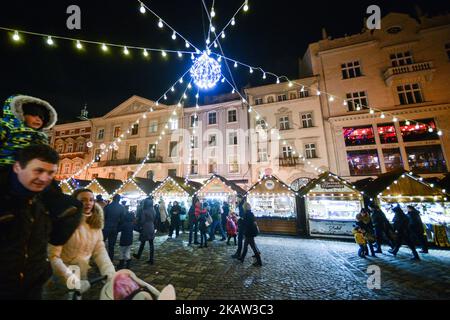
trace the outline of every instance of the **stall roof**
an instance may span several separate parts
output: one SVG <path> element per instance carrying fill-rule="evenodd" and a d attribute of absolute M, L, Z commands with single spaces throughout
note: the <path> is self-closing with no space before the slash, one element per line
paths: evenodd
<path fill-rule="evenodd" d="M 365 188 L 365 192 L 372 197 L 378 197 L 378 195 L 397 197 L 400 195 L 403 197 L 429 197 L 427 198 L 438 196 L 438 197 L 447 196 L 441 189 L 436 187 L 435 185 L 426 183 L 421 177 L 415 176 L 403 170 L 396 171 L 380 175 L 377 179 L 370 183 Z"/>
<path fill-rule="evenodd" d="M 273 175 L 269 176 L 265 176 L 258 182 L 251 187 L 246 194 L 246 196 L 250 194 L 251 193 L 259 193 L 263 194 L 268 193 L 284 193 L 289 192 L 296 195 L 297 193 L 286 184 L 283 182 L 277 177 Z M 275 182 L 275 185 L 269 189 L 265 183 L 264 182 L 268 180 L 271 180 Z"/>
<path fill-rule="evenodd" d="M 300 189 L 299 194 L 302 196 L 307 194 L 326 179 L 331 179 L 348 188 L 347 193 L 352 192 L 360 194 L 360 192 L 357 187 L 353 184 L 334 174 L 330 172 L 324 172 L 317 178 L 312 180 L 306 185 L 302 188 Z M 342 191 L 340 190 L 335 192 L 338 193 Z M 332 190 L 334 189 L 332 188 L 326 188 Z"/>
<path fill-rule="evenodd" d="M 246 194 L 246 191 L 240 187 L 235 183 L 234 182 L 227 179 L 222 176 L 215 174 L 212 177 L 206 181 L 200 189 L 196 192 L 197 194 L 202 192 L 214 179 L 218 179 L 224 184 L 229 187 L 233 191 L 237 193 L 237 195 L 242 196 Z"/>
<path fill-rule="evenodd" d="M 161 183 L 160 182 L 156 182 L 152 180 L 148 179 L 140 178 L 133 178 L 134 182 L 138 185 L 141 190 L 148 195 L 152 193 Z"/>
<path fill-rule="evenodd" d="M 97 184 L 101 187 L 99 191 L 103 191 L 104 189 L 108 195 L 112 195 L 116 190 L 122 186 L 123 182 L 119 180 L 107 179 L 101 178 L 97 178 L 93 180 L 92 180 L 90 184 L 89 185 L 91 189 L 93 185 Z M 98 190 L 93 190 L 94 192 Z"/>
<path fill-rule="evenodd" d="M 180 177 L 167 177 L 164 181 L 160 182 L 158 186 L 153 190 L 153 193 L 157 193 L 157 192 L 165 187 L 168 183 L 172 182 L 179 187 L 184 191 L 190 195 L 188 196 L 193 196 L 202 186 L 202 184 L 193 181 L 189 181 L 186 185 L 185 179 Z"/>
<path fill-rule="evenodd" d="M 444 178 L 439 181 L 439 183 L 440 187 L 448 191 L 450 191 L 450 173 L 447 173 Z"/>

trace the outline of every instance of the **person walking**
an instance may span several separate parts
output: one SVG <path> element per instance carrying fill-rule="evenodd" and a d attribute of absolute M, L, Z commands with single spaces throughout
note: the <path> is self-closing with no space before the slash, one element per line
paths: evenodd
<path fill-rule="evenodd" d="M 159 205 L 159 215 L 160 225 L 158 230 L 163 233 L 166 233 L 170 224 L 168 216 L 168 212 L 165 203 L 165 202 L 161 197 Z"/>
<path fill-rule="evenodd" d="M 236 247 L 237 243 L 237 218 L 234 212 L 229 212 L 229 214 L 227 218 L 226 227 L 228 239 L 227 240 L 227 245 L 230 245 L 230 241 L 232 237 L 234 240 L 234 244 Z"/>
<path fill-rule="evenodd" d="M 260 253 L 257 247 L 255 241 L 255 237 L 260 233 L 257 226 L 255 216 L 251 210 L 251 206 L 247 201 L 243 206 L 244 211 L 244 215 L 243 224 L 245 232 L 244 233 L 245 238 L 242 255 L 238 260 L 243 263 L 245 259 L 248 249 L 249 244 L 254 253 L 254 258 L 255 256 L 256 262 L 252 265 L 254 266 L 262 267 L 262 262 Z"/>
<path fill-rule="evenodd" d="M 200 248 L 207 248 L 207 241 L 208 219 L 208 204 L 206 201 L 203 205 L 202 209 L 199 200 L 196 205 L 196 212 L 195 214 L 197 218 L 199 224 L 200 236 Z"/>
<path fill-rule="evenodd" d="M 420 259 L 415 247 L 414 243 L 411 241 L 411 237 L 409 229 L 409 222 L 408 218 L 400 207 L 401 206 L 396 206 L 398 207 L 393 208 L 395 215 L 393 219 L 394 229 L 397 235 L 397 240 L 394 248 L 389 250 L 389 254 L 390 253 L 396 256 L 404 241 L 411 250 L 413 254 L 412 260 L 420 261 Z"/>
<path fill-rule="evenodd" d="M 222 230 L 226 230 L 227 221 L 230 211 L 230 207 L 228 203 L 228 202 L 225 201 L 222 206 L 221 222 L 222 226 Z"/>
<path fill-rule="evenodd" d="M 232 258 L 239 259 L 241 256 L 242 250 L 245 231 L 245 227 L 243 222 L 245 212 L 243 206 L 245 199 L 246 198 L 242 199 L 238 197 L 237 199 L 236 206 L 238 210 L 239 215 L 237 224 L 238 228 L 238 237 L 237 235 L 238 241 L 238 245 L 236 253 L 232 255 Z"/>
<path fill-rule="evenodd" d="M 114 261 L 114 251 L 116 243 L 119 230 L 119 226 L 123 217 L 125 213 L 125 208 L 120 204 L 121 196 L 117 194 L 113 196 L 113 200 L 110 204 L 105 207 L 104 212 L 104 226 L 103 233 L 104 241 L 108 243 L 108 253 L 110 257 L 111 261 Z"/>
<path fill-rule="evenodd" d="M 377 205 L 372 203 L 368 206 L 371 212 L 371 219 L 373 223 L 375 236 L 376 240 L 376 249 L 375 253 L 382 253 L 383 236 L 385 236 L 388 242 L 392 249 L 394 247 L 393 242 L 393 236 L 394 232 L 392 227 L 389 222 L 384 213 Z"/>
<path fill-rule="evenodd" d="M 130 212 L 126 206 L 125 200 L 122 204 L 125 208 L 125 213 L 123 217 L 119 226 L 120 238 L 120 243 L 119 241 L 120 249 L 120 255 L 119 264 L 117 269 L 120 270 L 124 268 L 130 269 L 131 259 L 131 247 L 133 243 L 133 233 L 134 227 L 136 220 L 133 212 Z"/>
<path fill-rule="evenodd" d="M 177 201 L 174 201 L 172 206 L 170 210 L 170 218 L 171 222 L 169 230 L 169 238 L 172 238 L 173 232 L 175 229 L 175 234 L 177 239 L 179 237 L 179 233 L 181 220 L 180 219 L 181 211 L 181 207 L 178 203 Z"/>
<path fill-rule="evenodd" d="M 407 216 L 409 220 L 409 230 L 411 235 L 411 239 L 413 243 L 419 242 L 422 247 L 421 253 L 428 253 L 428 241 L 426 236 L 424 227 L 423 223 L 421 219 L 420 213 L 417 209 L 412 206 L 408 206 L 407 209 L 408 211 Z"/>
<path fill-rule="evenodd" d="M 157 215 L 154 209 L 153 200 L 150 196 L 149 198 L 145 199 L 142 207 L 142 211 L 139 223 L 141 232 L 139 239 L 141 243 L 137 254 L 135 254 L 132 256 L 138 260 L 141 258 L 145 245 L 148 240 L 149 244 L 149 260 L 146 262 L 151 265 L 155 264 L 154 263 L 154 247 L 155 229 L 155 225 L 154 225 Z"/>
<path fill-rule="evenodd" d="M 197 206 L 200 206 L 200 202 L 198 198 L 194 197 L 190 208 L 188 213 L 189 233 L 189 245 L 192 245 L 193 241 L 194 241 L 195 246 L 199 244 L 198 239 L 198 222 L 197 209 L 196 211 Z"/>
<path fill-rule="evenodd" d="M 211 210 L 212 224 L 210 227 L 210 236 L 209 241 L 214 241 L 215 239 L 215 234 L 217 229 L 219 229 L 219 231 L 222 236 L 221 240 L 219 241 L 224 241 L 226 240 L 226 236 L 223 228 L 222 227 L 221 220 L 220 205 L 218 202 L 214 202 L 211 207 Z"/>
<path fill-rule="evenodd" d="M 185 233 L 186 228 L 185 223 L 186 225 L 187 214 L 186 207 L 184 202 L 181 202 L 180 206 L 181 208 L 180 218 L 180 222 L 181 232 L 184 233 Z"/>
<path fill-rule="evenodd" d="M 369 252 L 368 247 L 370 248 L 370 252 L 372 257 L 376 257 L 375 251 L 373 245 L 375 241 L 373 226 L 370 216 L 367 210 L 363 208 L 362 208 L 359 214 L 357 214 L 356 219 L 356 224 L 357 228 L 359 228 L 363 234 L 366 241 L 366 243 L 364 246 L 364 256 L 368 256 Z"/>

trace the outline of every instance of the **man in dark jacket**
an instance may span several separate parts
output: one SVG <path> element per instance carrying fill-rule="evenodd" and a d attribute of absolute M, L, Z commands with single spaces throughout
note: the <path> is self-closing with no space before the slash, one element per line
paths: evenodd
<path fill-rule="evenodd" d="M 392 248 L 394 246 L 392 243 L 392 235 L 393 231 L 391 226 L 383 211 L 376 205 L 372 203 L 368 206 L 371 211 L 371 218 L 374 228 L 376 240 L 377 248 L 376 253 L 382 253 L 382 249 L 383 235 L 385 235 L 389 242 L 389 244 Z"/>
<path fill-rule="evenodd" d="M 105 242 L 108 241 L 108 254 L 112 262 L 114 259 L 114 250 L 119 230 L 119 226 L 123 217 L 125 213 L 125 209 L 120 203 L 121 196 L 117 194 L 114 195 L 112 203 L 108 205 L 104 209 L 104 214 L 105 222 L 103 232 Z"/>
<path fill-rule="evenodd" d="M 409 228 L 409 222 L 407 217 L 401 208 L 398 206 L 393 209 L 395 215 L 393 221 L 394 229 L 397 235 L 397 239 L 396 243 L 395 248 L 389 250 L 389 252 L 395 256 L 398 252 L 402 244 L 406 243 L 411 250 L 413 254 L 412 260 L 420 260 L 419 256 L 417 252 L 414 244 L 411 239 Z"/>
<path fill-rule="evenodd" d="M 408 211 L 407 215 L 409 220 L 409 232 L 410 230 L 412 240 L 414 243 L 419 242 L 422 247 L 421 253 L 428 253 L 428 242 L 420 215 L 420 212 L 412 206 L 407 206 Z"/>
<path fill-rule="evenodd" d="M 199 244 L 198 239 L 198 221 L 195 215 L 195 205 L 199 198 L 195 197 L 194 197 L 192 201 L 192 204 L 188 212 L 189 235 L 189 245 L 192 245 L 193 240 L 196 246 L 197 245 Z"/>
<path fill-rule="evenodd" d="M 179 236 L 180 222 L 180 216 L 182 211 L 181 207 L 178 203 L 177 201 L 174 201 L 169 212 L 171 221 L 171 224 L 169 230 L 169 238 L 172 238 L 173 233 L 174 229 L 176 233 L 176 238 L 180 237 Z"/>
<path fill-rule="evenodd" d="M 238 208 L 239 212 L 238 223 L 238 247 L 236 253 L 231 257 L 237 259 L 241 258 L 243 244 L 244 236 L 245 232 L 244 219 L 245 212 L 243 206 L 246 201 L 246 198 L 242 199 L 238 196 L 236 204 Z"/>
<path fill-rule="evenodd" d="M 222 230 L 226 230 L 227 217 L 228 217 L 230 210 L 229 204 L 226 202 L 224 202 L 222 207 L 221 222 L 222 226 Z"/>
<path fill-rule="evenodd" d="M 65 244 L 79 224 L 81 217 L 82 204 L 68 196 L 61 193 L 59 188 L 49 187 L 57 170 L 59 156 L 55 151 L 46 145 L 35 145 L 23 149 L 18 153 L 16 163 L 11 167 L 4 167 L 0 171 L 0 300 L 10 299 L 17 300 L 36 300 L 41 299 L 43 286 L 51 276 L 51 268 L 47 258 L 47 249 L 48 243 L 57 246 Z"/>

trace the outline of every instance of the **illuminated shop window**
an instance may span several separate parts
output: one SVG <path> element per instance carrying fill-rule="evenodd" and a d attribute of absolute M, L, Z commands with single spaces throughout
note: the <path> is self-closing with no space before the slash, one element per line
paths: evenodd
<path fill-rule="evenodd" d="M 404 122 L 401 123 L 400 126 L 401 133 L 405 142 L 421 141 L 430 140 L 438 140 L 439 138 L 437 133 L 435 121 L 432 119 L 426 119 L 424 120 L 415 120 L 419 123 L 412 121 L 408 124 Z"/>
<path fill-rule="evenodd" d="M 372 126 L 364 126 L 360 127 L 351 127 L 343 129 L 345 141 L 346 146 L 370 145 L 375 144 L 375 140 L 374 131 Z"/>
<path fill-rule="evenodd" d="M 347 152 L 347 158 L 351 175 L 354 176 L 369 175 L 373 175 L 380 174 L 381 172 L 377 150 L 359 150 L 351 151 Z"/>
<path fill-rule="evenodd" d="M 447 172 L 447 167 L 445 159 L 440 145 L 432 145 L 428 146 L 408 147 L 407 146 L 406 151 L 408 158 L 408 162 L 411 170 L 417 173 L 428 173 Z"/>
<path fill-rule="evenodd" d="M 392 149 L 384 149 L 383 152 L 385 167 L 387 172 L 388 172 L 403 168 L 403 163 L 400 151 L 400 149 L 396 148 Z"/>
<path fill-rule="evenodd" d="M 381 124 L 377 126 L 378 128 L 378 133 L 382 144 L 395 143 L 399 142 L 398 141 L 396 130 L 394 124 Z"/>

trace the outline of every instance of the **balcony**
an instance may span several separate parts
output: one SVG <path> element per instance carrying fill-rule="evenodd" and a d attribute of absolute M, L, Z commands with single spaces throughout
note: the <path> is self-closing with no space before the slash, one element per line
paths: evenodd
<path fill-rule="evenodd" d="M 303 164 L 301 160 L 297 157 L 287 157 L 283 158 L 279 158 L 279 165 L 282 167 L 295 167 Z"/>
<path fill-rule="evenodd" d="M 97 167 L 106 167 L 115 166 L 130 165 L 134 165 L 141 164 L 144 160 L 146 158 L 128 158 L 130 159 L 113 160 L 103 161 L 97 162 Z M 161 156 L 157 156 L 153 158 L 151 158 L 145 162 L 146 164 L 159 163 L 163 163 L 163 159 Z"/>
<path fill-rule="evenodd" d="M 386 70 L 384 74 L 384 79 L 387 86 L 391 86 L 393 80 L 401 78 L 405 75 L 412 75 L 417 76 L 415 75 L 423 76 L 426 81 L 431 81 L 434 71 L 435 73 L 434 64 L 431 60 L 427 62 L 418 63 L 396 67 L 392 67 Z"/>

